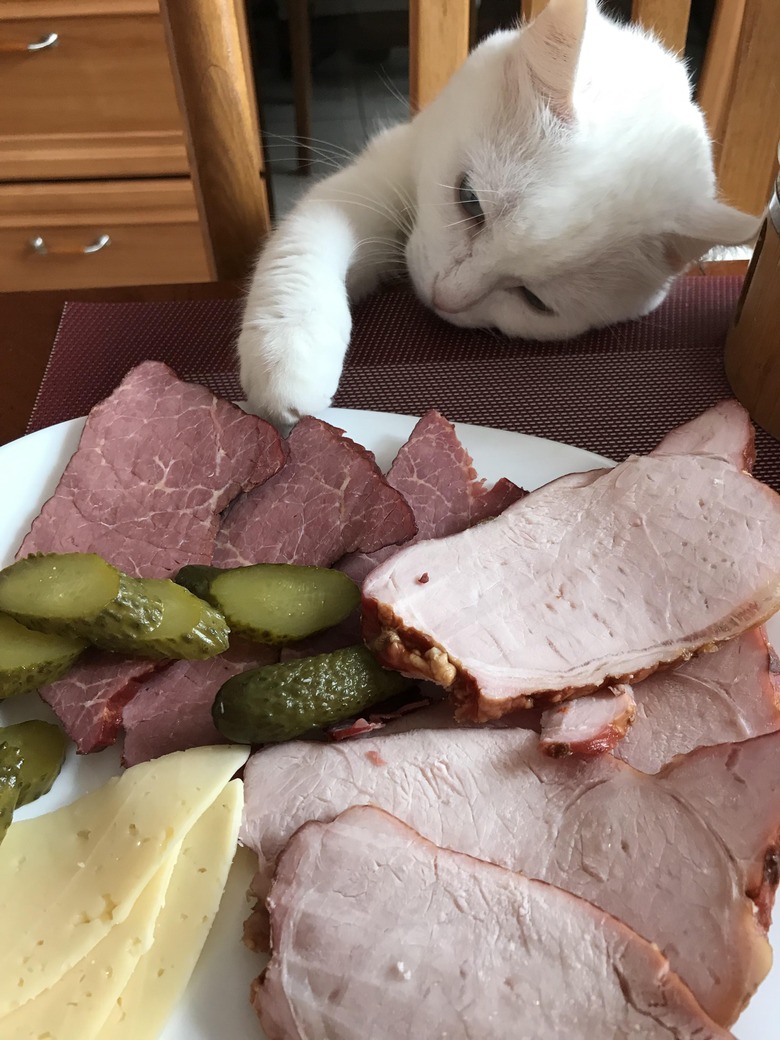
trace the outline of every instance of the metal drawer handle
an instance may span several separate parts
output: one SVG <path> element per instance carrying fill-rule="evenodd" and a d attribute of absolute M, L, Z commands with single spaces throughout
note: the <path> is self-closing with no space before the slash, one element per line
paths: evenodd
<path fill-rule="evenodd" d="M 53 32 L 41 37 L 38 41 L 28 44 L 26 48 L 27 51 L 33 53 L 53 47 L 58 43 L 59 39 L 58 33 Z"/>
<path fill-rule="evenodd" d="M 97 253 L 112 243 L 109 234 L 102 234 L 91 244 L 84 247 L 79 250 L 65 250 L 55 251 L 54 255 L 70 255 L 77 253 L 87 255 Z M 36 254 L 43 256 L 50 255 L 50 252 L 43 237 L 39 235 L 31 239 L 29 244 Z"/>
<path fill-rule="evenodd" d="M 56 33 L 50 33 L 43 36 L 37 41 L 26 44 L 20 41 L 10 42 L 0 41 L 0 54 L 21 54 L 28 53 L 33 54 L 37 52 L 49 49 L 58 44 L 60 36 Z"/>

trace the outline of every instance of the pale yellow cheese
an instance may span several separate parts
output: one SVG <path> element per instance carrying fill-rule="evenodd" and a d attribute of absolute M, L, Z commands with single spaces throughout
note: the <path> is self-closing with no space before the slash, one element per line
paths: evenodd
<path fill-rule="evenodd" d="M 136 967 L 153 942 L 157 919 L 166 896 L 176 860 L 176 848 L 142 892 L 126 919 L 113 927 L 88 955 L 76 964 L 48 989 L 0 1019 L 0 1036 L 5 1040 L 96 1040 L 100 1035 L 101 1026 L 111 1012 Z"/>
<path fill-rule="evenodd" d="M 220 746 L 178 752 L 138 766 L 71 805 L 36 819 L 13 823 L 0 847 L 0 920 L 5 941 L 0 946 L 0 1018 L 53 985 L 62 975 L 91 951 L 115 925 L 124 921 L 154 874 L 246 760 L 249 750 L 239 746 Z"/>
<path fill-rule="evenodd" d="M 168 896 L 156 923 L 153 945 L 138 963 L 128 983 L 99 1035 L 101 1040 L 156 1040 L 171 1012 L 184 993 L 216 914 L 235 853 L 243 803 L 243 786 L 240 781 L 233 781 L 185 838 L 171 880 Z"/>

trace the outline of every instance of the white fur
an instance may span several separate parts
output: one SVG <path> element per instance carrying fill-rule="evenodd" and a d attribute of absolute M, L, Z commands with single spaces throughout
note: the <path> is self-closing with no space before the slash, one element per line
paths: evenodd
<path fill-rule="evenodd" d="M 496 328 L 512 337 L 558 339 L 647 313 L 662 301 L 677 273 L 712 246 L 744 242 L 757 232 L 759 221 L 717 202 L 710 147 L 701 111 L 692 103 L 685 67 L 646 33 L 612 23 L 600 13 L 594 0 L 553 0 L 531 26 L 487 38 L 469 57 L 438 98 L 410 122 L 381 132 L 352 164 L 314 186 L 272 236 L 260 256 L 247 301 L 239 343 L 242 384 L 254 409 L 283 425 L 328 406 L 337 387 L 351 331 L 349 304 L 398 271 L 403 256 L 418 297 L 444 318 L 458 325 Z M 455 191 L 466 172 L 486 215 L 481 227 L 465 218 Z M 525 285 L 556 313 L 540 315 L 517 292 Z"/>

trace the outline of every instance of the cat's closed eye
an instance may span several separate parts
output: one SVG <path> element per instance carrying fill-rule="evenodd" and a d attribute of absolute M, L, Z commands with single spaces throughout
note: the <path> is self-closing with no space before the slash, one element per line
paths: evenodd
<path fill-rule="evenodd" d="M 466 215 L 481 224 L 485 219 L 483 210 L 477 194 L 469 182 L 468 175 L 464 174 L 459 183 L 456 191 L 457 201 Z"/>
<path fill-rule="evenodd" d="M 534 311 L 541 314 L 554 315 L 555 311 L 541 300 L 539 297 L 524 285 L 518 285 L 511 290 L 521 297 Z"/>

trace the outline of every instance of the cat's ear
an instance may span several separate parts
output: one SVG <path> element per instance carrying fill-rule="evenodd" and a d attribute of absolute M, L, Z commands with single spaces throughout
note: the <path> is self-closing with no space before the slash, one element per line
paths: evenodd
<path fill-rule="evenodd" d="M 545 99 L 556 116 L 569 122 L 574 116 L 572 100 L 575 78 L 585 26 L 588 0 L 550 0 L 545 8 L 522 32 L 518 42 L 518 53 L 528 68 L 535 90 Z"/>
<path fill-rule="evenodd" d="M 758 235 L 763 219 L 743 212 L 716 200 L 708 199 L 690 211 L 680 229 L 665 236 L 665 254 L 670 266 L 677 270 L 698 259 L 715 246 L 732 246 L 750 243 Z"/>

